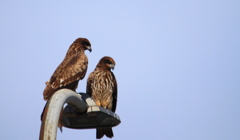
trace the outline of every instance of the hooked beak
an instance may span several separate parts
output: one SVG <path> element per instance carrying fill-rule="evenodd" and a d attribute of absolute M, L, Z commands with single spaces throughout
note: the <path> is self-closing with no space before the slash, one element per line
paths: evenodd
<path fill-rule="evenodd" d="M 87 46 L 87 51 L 88 49 L 91 53 L 92 51 L 92 50 L 91 46 Z"/>
<path fill-rule="evenodd" d="M 115 65 L 111 64 L 110 67 L 113 71 L 115 67 Z"/>

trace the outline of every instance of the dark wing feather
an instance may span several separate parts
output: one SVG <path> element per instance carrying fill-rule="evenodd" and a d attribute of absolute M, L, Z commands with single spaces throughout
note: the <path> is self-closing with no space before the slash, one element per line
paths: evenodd
<path fill-rule="evenodd" d="M 112 110 L 114 113 L 116 111 L 117 101 L 117 82 L 115 77 L 113 73 L 111 71 L 113 78 L 114 88 L 112 96 L 113 96 Z"/>
<path fill-rule="evenodd" d="M 48 82 L 46 82 L 46 87 L 43 94 L 44 94 L 44 99 L 47 100 L 48 100 L 55 91 L 61 88 L 68 88 L 73 90 L 77 89 L 76 88 L 79 80 L 83 79 L 85 75 L 87 70 L 88 62 L 87 56 L 83 53 L 79 54 L 76 54 L 65 58 L 63 61 L 57 68 L 53 74 Z M 67 87 L 70 86 L 72 87 Z"/>
<path fill-rule="evenodd" d="M 92 86 L 91 88 L 92 82 L 92 76 L 94 76 L 91 72 L 87 80 L 86 94 L 87 93 L 91 98 L 92 96 Z"/>
<path fill-rule="evenodd" d="M 58 88 L 62 86 L 64 86 L 74 81 L 83 79 L 86 73 L 88 64 L 88 60 L 85 54 L 77 54 L 81 56 L 79 56 L 75 55 L 71 56 L 63 61 L 56 70 L 51 78 L 49 82 L 49 84 L 51 84 L 53 88 Z"/>

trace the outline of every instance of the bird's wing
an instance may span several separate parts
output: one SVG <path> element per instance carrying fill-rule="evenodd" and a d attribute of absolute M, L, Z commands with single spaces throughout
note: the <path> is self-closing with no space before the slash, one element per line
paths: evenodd
<path fill-rule="evenodd" d="M 64 59 L 63 61 L 57 68 L 51 77 L 47 84 L 51 85 L 51 87 L 56 89 L 76 81 L 80 80 L 84 78 L 87 70 L 88 65 L 88 61 L 87 56 L 83 53 L 84 54 L 79 54 L 73 55 L 69 57 Z"/>
<path fill-rule="evenodd" d="M 113 96 L 112 111 L 115 112 L 116 111 L 117 101 L 117 81 L 113 73 L 112 72 L 114 86 L 113 92 L 112 96 Z"/>

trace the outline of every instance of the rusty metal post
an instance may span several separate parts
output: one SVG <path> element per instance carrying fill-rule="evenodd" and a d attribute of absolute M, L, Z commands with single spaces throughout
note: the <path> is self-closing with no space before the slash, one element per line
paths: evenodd
<path fill-rule="evenodd" d="M 46 107 L 47 109 L 42 121 L 40 133 L 39 140 L 56 140 L 57 128 L 59 117 L 61 111 L 64 104 L 67 103 L 74 107 L 74 108 L 77 112 L 82 113 L 86 111 L 88 106 L 87 105 L 82 99 L 80 94 L 78 94 L 71 90 L 67 89 L 61 89 L 54 93 L 51 98 L 48 102 L 48 104 Z"/>

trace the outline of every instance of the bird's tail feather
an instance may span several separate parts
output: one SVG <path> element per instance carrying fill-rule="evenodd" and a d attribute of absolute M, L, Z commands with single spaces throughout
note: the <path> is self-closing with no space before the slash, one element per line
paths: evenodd
<path fill-rule="evenodd" d="M 105 134 L 108 138 L 112 138 L 114 136 L 113 133 L 112 128 L 111 127 L 107 127 L 105 128 L 99 128 L 95 129 L 97 130 L 96 134 L 96 138 L 99 139 L 101 139 Z"/>

